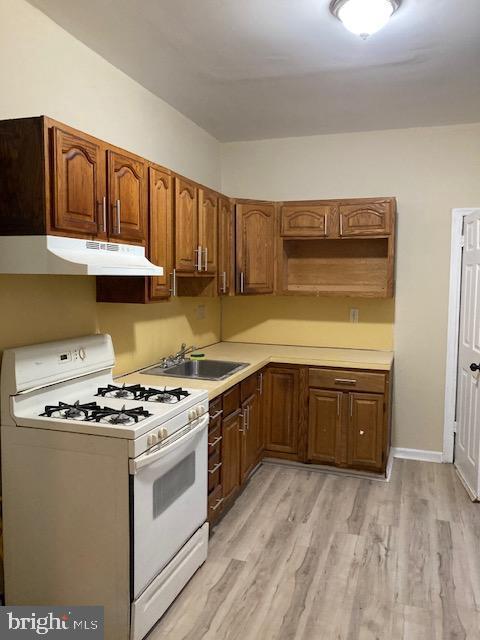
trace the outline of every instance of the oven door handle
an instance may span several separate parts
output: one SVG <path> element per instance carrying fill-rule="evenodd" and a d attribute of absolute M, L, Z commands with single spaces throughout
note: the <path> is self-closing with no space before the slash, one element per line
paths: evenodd
<path fill-rule="evenodd" d="M 207 412 L 194 427 L 184 435 L 170 443 L 163 446 L 150 453 L 148 452 L 129 462 L 129 471 L 131 475 L 135 475 L 142 468 L 157 461 L 179 446 L 187 442 L 200 432 L 206 428 L 209 422 L 209 416 Z"/>

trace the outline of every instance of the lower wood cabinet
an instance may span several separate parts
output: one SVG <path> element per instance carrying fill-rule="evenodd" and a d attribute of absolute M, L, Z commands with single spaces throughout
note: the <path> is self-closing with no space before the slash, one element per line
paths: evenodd
<path fill-rule="evenodd" d="M 265 391 L 263 407 L 264 411 L 265 443 L 266 456 L 298 460 L 300 455 L 300 436 L 301 368 L 293 366 L 268 366 L 265 377 Z"/>
<path fill-rule="evenodd" d="M 341 415 L 342 409 L 342 394 L 334 391 L 311 389 L 309 393 L 309 402 L 308 411 L 309 415 L 308 428 L 308 442 L 307 459 L 315 463 L 334 464 L 341 458 L 340 445 L 340 437 L 342 421 Z"/>
<path fill-rule="evenodd" d="M 234 501 L 254 469 L 263 458 L 280 458 L 294 461 L 381 473 L 385 473 L 390 444 L 390 404 L 391 373 L 384 371 L 334 369 L 285 364 L 269 366 L 234 386 L 210 403 L 209 452 L 209 522 L 213 524 Z"/>

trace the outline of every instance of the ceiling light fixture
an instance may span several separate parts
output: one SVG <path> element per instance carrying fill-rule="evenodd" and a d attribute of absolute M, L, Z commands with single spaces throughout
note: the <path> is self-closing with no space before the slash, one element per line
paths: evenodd
<path fill-rule="evenodd" d="M 385 26 L 395 11 L 397 11 L 401 3 L 401 0 L 333 0 L 330 5 L 330 10 L 332 14 L 340 20 L 349 31 L 365 39 Z"/>

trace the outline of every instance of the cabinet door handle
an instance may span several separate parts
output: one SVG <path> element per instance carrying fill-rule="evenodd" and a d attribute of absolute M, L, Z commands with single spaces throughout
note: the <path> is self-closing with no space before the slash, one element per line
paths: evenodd
<path fill-rule="evenodd" d="M 204 250 L 204 271 L 208 271 L 208 248 L 207 246 Z"/>
<path fill-rule="evenodd" d="M 354 395 L 350 394 L 350 416 L 353 416 L 353 396 Z"/>
<path fill-rule="evenodd" d="M 341 397 L 339 393 L 337 395 L 337 416 L 340 416 L 341 402 Z"/>
<path fill-rule="evenodd" d="M 223 285 L 222 286 L 222 293 L 226 293 L 227 292 L 226 277 L 226 273 L 225 270 L 222 274 Z"/>
<path fill-rule="evenodd" d="M 357 380 L 353 379 L 347 379 L 339 378 L 335 378 L 335 383 L 338 384 L 348 384 L 353 385 L 357 384 Z"/>
<path fill-rule="evenodd" d="M 244 293 L 244 283 L 245 285 L 244 271 L 240 272 L 240 293 Z"/>
<path fill-rule="evenodd" d="M 217 499 L 215 506 L 211 506 L 210 508 L 212 511 L 216 511 L 220 506 L 223 503 L 224 499 L 225 498 L 219 498 L 221 499 Z"/>
<path fill-rule="evenodd" d="M 246 423 L 247 431 L 251 430 L 250 429 L 250 406 L 247 407 L 246 418 Z"/>
<path fill-rule="evenodd" d="M 218 436 L 213 442 L 208 442 L 208 446 L 211 447 L 215 447 L 218 443 L 222 441 L 222 436 Z"/>
<path fill-rule="evenodd" d="M 328 234 L 328 215 L 326 214 L 324 214 L 324 222 L 325 236 L 329 235 Z"/>
<path fill-rule="evenodd" d="M 366 433 L 365 432 L 364 430 L 360 430 L 359 433 L 360 436 L 362 436 Z"/>
<path fill-rule="evenodd" d="M 340 231 L 340 236 L 343 236 L 343 217 L 341 213 L 339 213 Z"/>
<path fill-rule="evenodd" d="M 101 202 L 102 210 L 102 218 L 99 225 L 100 229 L 101 232 L 106 233 L 107 231 L 107 208 L 106 197 L 105 195 L 102 199 L 102 204 Z"/>
<path fill-rule="evenodd" d="M 215 413 L 215 414 L 210 416 L 210 421 L 213 421 L 223 414 L 223 410 L 220 410 Z"/>
<path fill-rule="evenodd" d="M 115 234 L 120 236 L 121 232 L 121 204 L 120 199 L 117 199 L 115 204 L 114 206 L 116 213 L 116 225 Z"/>
<path fill-rule="evenodd" d="M 241 413 L 239 414 L 242 419 L 242 425 L 244 428 L 239 428 L 239 432 L 241 433 L 245 433 L 245 417 L 245 413 Z"/>
<path fill-rule="evenodd" d="M 170 294 L 171 292 L 172 297 L 176 297 L 177 295 L 177 284 L 176 273 L 176 269 L 174 269 L 170 274 L 170 275 L 172 279 L 172 286 L 169 290 Z"/>
<path fill-rule="evenodd" d="M 222 462 L 220 462 L 216 464 L 212 469 L 208 469 L 208 473 L 212 475 L 221 468 L 222 464 Z"/>
<path fill-rule="evenodd" d="M 259 383 L 259 385 L 257 389 L 258 392 L 261 396 L 263 393 L 263 373 L 259 373 L 258 379 Z"/>

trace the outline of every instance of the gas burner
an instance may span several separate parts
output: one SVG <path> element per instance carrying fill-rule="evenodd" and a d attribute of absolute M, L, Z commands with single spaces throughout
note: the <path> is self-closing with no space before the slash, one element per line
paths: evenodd
<path fill-rule="evenodd" d="M 182 400 L 190 395 L 189 392 L 181 388 L 171 389 L 166 390 L 166 386 L 163 390 L 151 388 L 144 390 L 142 395 L 142 399 L 149 402 L 154 402 L 171 404 L 175 404 L 182 401 Z"/>
<path fill-rule="evenodd" d="M 146 418 L 151 416 L 152 414 L 140 406 L 132 409 L 126 409 L 125 405 L 120 409 L 115 409 L 108 407 L 99 408 L 94 410 L 88 420 L 100 423 L 105 423 L 115 425 L 133 425 Z"/>
<path fill-rule="evenodd" d="M 108 384 L 107 386 L 98 388 L 96 396 L 118 398 L 139 400 L 146 389 L 139 384 L 127 386 L 126 384 L 119 386 Z"/>
<path fill-rule="evenodd" d="M 75 404 L 69 404 L 61 402 L 58 405 L 46 406 L 44 412 L 39 415 L 59 419 L 70 419 L 80 421 L 87 421 L 93 411 L 101 409 L 98 404 L 94 402 L 84 404 L 80 404 L 80 400 L 73 403 Z"/>

